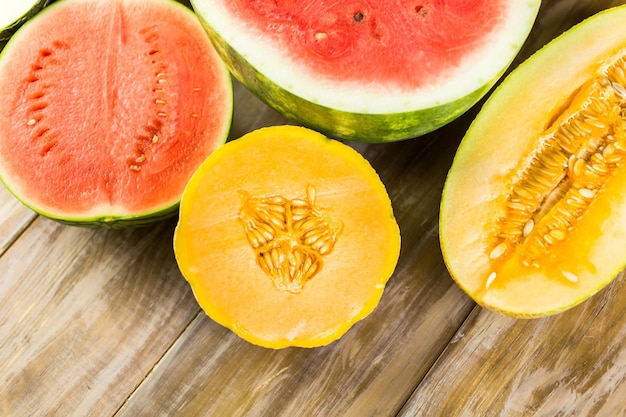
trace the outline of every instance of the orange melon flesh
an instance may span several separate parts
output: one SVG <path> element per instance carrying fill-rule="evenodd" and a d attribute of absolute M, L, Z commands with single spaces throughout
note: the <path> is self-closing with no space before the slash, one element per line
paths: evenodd
<path fill-rule="evenodd" d="M 112 223 L 175 213 L 183 188 L 199 164 L 217 147 L 224 143 L 229 131 L 232 113 L 232 87 L 229 74 L 192 11 L 179 3 L 167 0 L 140 1 L 136 0 L 110 1 L 74 0 L 54 3 L 22 26 L 2 52 L 0 63 L 0 175 L 8 188 L 27 205 L 44 215 L 67 222 Z"/>
<path fill-rule="evenodd" d="M 257 130 L 226 144 L 211 155 L 191 179 L 183 195 L 174 241 L 176 258 L 182 273 L 190 284 L 199 303 L 210 317 L 252 343 L 271 348 L 291 346 L 313 347 L 328 344 L 343 335 L 354 323 L 368 315 L 377 305 L 387 282 L 394 270 L 399 255 L 400 241 L 399 229 L 394 218 L 390 200 L 379 177 L 366 160 L 350 147 L 308 129 L 292 126 L 279 126 Z M 315 190 L 315 205 L 342 225 L 334 245 L 323 257 L 323 264 L 318 273 L 308 280 L 302 288 L 292 291 L 279 288 L 257 262 L 254 250 L 245 232 L 241 213 L 246 195 L 261 198 L 282 197 L 290 201 L 306 199 L 308 188 Z"/>
<path fill-rule="evenodd" d="M 497 220 L 507 216 L 504 198 L 510 190 L 511 183 L 519 174 L 520 160 L 527 158 L 549 126 L 560 123 L 585 100 L 584 92 L 598 79 L 598 74 L 606 63 L 626 54 L 626 7 L 619 7 L 597 14 L 564 34 L 539 51 L 514 71 L 491 96 L 468 131 L 459 148 L 445 184 L 441 204 L 440 227 L 441 246 L 448 269 L 460 287 L 480 304 L 512 316 L 534 317 L 557 313 L 572 307 L 585 300 L 609 283 L 626 264 L 623 250 L 626 246 L 626 169 L 622 166 L 612 171 L 582 217 L 571 227 L 563 241 L 554 241 L 532 265 L 525 265 L 523 248 L 519 247 L 501 258 L 492 255 L 495 243 L 494 234 L 498 229 Z M 624 135 L 621 129 L 615 129 L 614 136 Z M 607 116 L 605 122 L 616 123 Z"/>

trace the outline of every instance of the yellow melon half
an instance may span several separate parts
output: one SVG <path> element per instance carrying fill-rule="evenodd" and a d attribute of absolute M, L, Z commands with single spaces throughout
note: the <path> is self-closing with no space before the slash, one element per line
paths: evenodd
<path fill-rule="evenodd" d="M 273 348 L 291 346 L 312 347 L 328 344 L 343 335 L 354 323 L 368 315 L 377 305 L 387 282 L 394 270 L 399 256 L 400 234 L 385 187 L 370 164 L 351 147 L 304 128 L 292 126 L 276 126 L 257 130 L 226 144 L 208 158 L 192 178 L 183 195 L 174 241 L 175 254 L 181 271 L 190 284 L 200 305 L 210 317 L 252 343 Z"/>
<path fill-rule="evenodd" d="M 441 204 L 440 231 L 442 251 L 450 273 L 463 289 L 481 305 L 513 316 L 534 317 L 560 312 L 585 300 L 605 286 L 623 269 L 626 262 L 626 114 L 626 7 L 619 7 L 599 13 L 573 28 L 546 46 L 515 70 L 491 96 L 462 141 L 446 181 Z"/>

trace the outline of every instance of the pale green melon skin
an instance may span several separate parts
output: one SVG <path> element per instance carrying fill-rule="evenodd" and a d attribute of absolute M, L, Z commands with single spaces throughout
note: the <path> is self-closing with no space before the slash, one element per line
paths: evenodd
<path fill-rule="evenodd" d="M 602 30 L 614 32 L 618 39 L 622 30 L 611 29 L 622 23 L 626 17 L 626 4 L 604 10 L 591 16 L 559 35 L 524 61 L 508 75 L 489 97 L 467 131 L 459 146 L 445 182 L 440 203 L 439 230 L 440 244 L 444 261 L 452 278 L 460 288 L 480 306 L 507 316 L 524 319 L 534 319 L 562 313 L 586 301 L 611 283 L 626 267 L 626 257 L 615 257 L 616 252 L 607 249 L 612 247 L 623 248 L 625 240 L 622 235 L 621 241 L 604 243 L 606 257 L 597 262 L 604 269 L 603 273 L 596 275 L 588 291 L 573 297 L 565 297 L 558 299 L 550 306 L 544 309 L 531 311 L 488 301 L 469 286 L 467 277 L 474 272 L 457 266 L 456 261 L 459 251 L 453 249 L 458 244 L 452 239 L 453 233 L 452 218 L 457 216 L 459 211 L 481 209 L 473 206 L 460 209 L 455 194 L 457 182 L 464 178 L 472 175 L 468 166 L 481 166 L 483 176 L 487 177 L 494 174 L 482 166 L 476 156 L 481 152 L 498 152 L 491 143 L 485 144 L 485 139 L 491 126 L 499 123 L 508 104 L 514 101 L 520 101 L 521 91 L 529 91 L 529 85 L 541 88 L 541 84 L 535 85 L 533 81 L 543 76 L 547 65 L 563 66 L 563 55 L 574 54 L 577 50 L 579 56 L 583 54 L 579 51 L 584 40 L 596 40 L 607 45 L 607 49 L 616 48 L 616 41 L 606 42 L 601 33 Z M 482 194 L 484 190 L 466 189 L 468 195 Z M 616 215 L 612 220 L 622 225 L 626 223 Z M 475 236 L 479 236 L 479 230 L 481 226 L 477 224 Z M 626 199 L 620 201 L 621 207 L 626 207 Z M 616 211 L 620 213 L 619 207 L 616 202 Z M 601 246 L 601 242 L 595 242 L 596 246 Z"/>
<path fill-rule="evenodd" d="M 259 71 L 223 38 L 194 7 L 199 18 L 218 52 L 235 78 L 262 101 L 287 118 L 297 123 L 318 131 L 329 137 L 350 141 L 376 143 L 392 142 L 420 137 L 450 123 L 466 112 L 486 95 L 502 76 L 512 61 L 508 63 L 496 76 L 474 91 L 455 100 L 432 107 L 393 113 L 358 113 L 339 110 L 318 104 L 291 92 L 277 84 Z M 521 42 L 516 48 L 521 48 Z"/>

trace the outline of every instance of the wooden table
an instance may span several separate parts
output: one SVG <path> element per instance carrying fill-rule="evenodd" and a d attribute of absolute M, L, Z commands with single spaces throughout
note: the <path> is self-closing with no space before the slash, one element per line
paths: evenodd
<path fill-rule="evenodd" d="M 608 287 L 588 301 L 560 315 L 536 320 L 515 320 L 477 307 L 452 281 L 442 261 L 438 238 L 438 207 L 444 180 L 462 135 L 476 113 L 478 106 L 455 122 L 420 139 L 381 145 L 354 144 L 378 171 L 389 190 L 404 240 L 400 261 L 377 310 L 338 341 L 323 348 L 270 350 L 250 345 L 209 319 L 199 308 L 177 268 L 171 247 L 175 218 L 147 228 L 127 230 L 94 230 L 63 225 L 35 215 L 16 201 L 4 188 L 0 188 L 0 417 L 51 416 L 343 416 L 551 416 L 626 416 L 626 280 L 622 273 Z M 545 0 L 532 33 L 515 63 L 588 15 L 624 1 Z M 232 139 L 261 126 L 288 122 L 237 85 Z"/>

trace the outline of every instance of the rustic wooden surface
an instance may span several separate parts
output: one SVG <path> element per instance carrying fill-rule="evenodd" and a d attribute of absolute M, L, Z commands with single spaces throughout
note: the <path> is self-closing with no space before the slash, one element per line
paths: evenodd
<path fill-rule="evenodd" d="M 250 345 L 204 316 L 175 264 L 171 246 L 175 218 L 148 228 L 121 231 L 85 229 L 63 225 L 37 216 L 17 202 L 4 188 L 0 188 L 0 416 L 346 416 L 551 416 L 626 416 L 626 280 L 621 273 L 606 289 L 588 301 L 560 315 L 538 320 L 515 320 L 479 308 L 454 285 L 443 263 L 438 242 L 438 206 L 444 179 L 462 135 L 475 114 L 478 106 L 455 122 L 423 138 L 385 145 L 354 144 L 379 172 L 390 193 L 403 237 L 402 257 L 377 310 L 338 341 L 323 348 L 270 350 Z M 515 63 L 586 16 L 624 1 L 545 1 L 532 33 Z M 261 126 L 287 122 L 237 85 L 232 138 Z"/>

